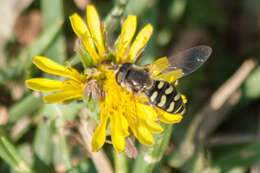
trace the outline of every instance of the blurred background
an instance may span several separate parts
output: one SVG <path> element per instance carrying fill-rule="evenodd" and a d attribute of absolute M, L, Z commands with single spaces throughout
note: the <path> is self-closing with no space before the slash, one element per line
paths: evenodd
<path fill-rule="evenodd" d="M 130 172 L 195 173 L 207 172 L 238 173 L 260 173 L 260 68 L 258 64 L 260 53 L 260 0 L 171 0 L 31 0 L 0 0 L 0 151 L 0 172 L 6 173 L 11 172 L 78 172 Z M 44 75 L 32 63 L 33 56 L 44 55 L 62 64 L 68 61 L 77 68 L 82 70 L 79 56 L 75 53 L 76 37 L 69 23 L 69 17 L 74 11 L 85 17 L 85 6 L 90 3 L 95 5 L 112 38 L 120 33 L 120 25 L 123 19 L 129 14 L 134 14 L 138 16 L 138 29 L 150 22 L 155 28 L 153 36 L 146 48 L 140 64 L 147 64 L 162 56 L 170 56 L 182 50 L 198 45 L 209 45 L 213 50 L 213 54 L 201 68 L 192 74 L 180 80 L 179 89 L 188 97 L 187 111 L 182 122 L 173 126 L 167 126 L 168 136 L 156 136 L 157 140 L 166 139 L 165 143 L 154 148 L 147 148 L 136 143 L 139 153 L 136 159 L 129 158 L 123 153 L 115 153 L 110 144 L 106 144 L 103 151 L 98 153 L 90 153 L 77 129 L 77 122 L 82 112 L 83 104 L 74 102 L 69 104 L 44 104 L 39 93 L 33 92 L 25 87 L 24 81 L 29 78 Z M 146 155 L 152 156 L 147 161 Z"/>

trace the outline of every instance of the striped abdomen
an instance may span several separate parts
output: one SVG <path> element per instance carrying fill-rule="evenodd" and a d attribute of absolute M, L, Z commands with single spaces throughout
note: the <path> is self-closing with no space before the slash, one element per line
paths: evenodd
<path fill-rule="evenodd" d="M 181 95 L 178 91 L 173 85 L 168 83 L 168 82 L 160 80 L 154 80 L 152 87 L 149 88 L 144 91 L 144 93 L 148 96 L 151 103 L 162 109 L 167 112 L 177 114 L 183 114 L 185 111 L 185 106 L 182 99 Z"/>

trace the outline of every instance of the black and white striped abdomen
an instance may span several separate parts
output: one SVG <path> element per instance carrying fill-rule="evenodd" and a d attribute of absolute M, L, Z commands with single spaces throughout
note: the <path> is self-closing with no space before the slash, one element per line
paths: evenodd
<path fill-rule="evenodd" d="M 182 99 L 181 95 L 178 91 L 173 85 L 168 83 L 167 81 L 159 80 L 154 80 L 152 87 L 149 88 L 144 91 L 144 93 L 148 96 L 151 103 L 167 112 L 177 114 L 183 114 L 185 111 L 185 106 Z"/>

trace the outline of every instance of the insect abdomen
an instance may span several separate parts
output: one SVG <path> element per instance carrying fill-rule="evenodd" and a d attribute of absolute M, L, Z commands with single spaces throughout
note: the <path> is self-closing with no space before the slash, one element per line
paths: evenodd
<path fill-rule="evenodd" d="M 184 103 L 183 102 L 180 94 L 174 86 L 165 81 L 157 80 L 156 79 L 153 83 L 152 87 L 144 91 L 147 96 L 148 96 L 151 103 L 167 112 L 177 114 L 183 114 L 185 111 Z"/>

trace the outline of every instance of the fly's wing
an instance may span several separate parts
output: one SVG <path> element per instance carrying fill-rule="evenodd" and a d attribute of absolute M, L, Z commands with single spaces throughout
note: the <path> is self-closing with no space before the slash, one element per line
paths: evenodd
<path fill-rule="evenodd" d="M 142 67 L 144 69 L 148 71 L 152 74 L 154 79 L 161 79 L 171 83 L 175 82 L 178 79 L 187 75 L 191 73 L 200 67 L 209 57 L 212 51 L 211 47 L 205 46 L 197 46 L 186 50 L 179 53 L 174 56 L 168 58 L 164 57 L 158 59 L 154 62 L 151 64 Z"/>
<path fill-rule="evenodd" d="M 208 46 L 197 46 L 183 51 L 173 56 L 168 58 L 168 62 L 169 64 L 168 68 L 163 71 L 162 74 L 165 73 L 167 73 L 174 70 L 180 69 L 182 70 L 182 74 L 181 77 L 183 77 L 193 72 L 199 68 L 203 63 L 207 61 L 212 52 L 212 49 Z"/>
<path fill-rule="evenodd" d="M 156 79 L 161 79 L 169 82 L 170 83 L 174 82 L 175 81 L 182 76 L 182 70 L 180 69 L 173 69 L 167 72 L 163 73 L 167 68 L 168 70 L 169 65 L 168 58 L 164 57 L 157 59 L 156 61 L 151 64 L 144 66 L 143 68 L 151 73 L 153 78 Z"/>

